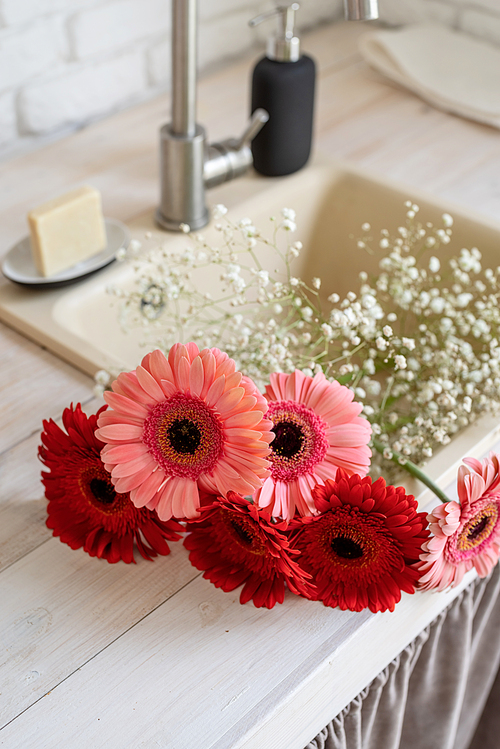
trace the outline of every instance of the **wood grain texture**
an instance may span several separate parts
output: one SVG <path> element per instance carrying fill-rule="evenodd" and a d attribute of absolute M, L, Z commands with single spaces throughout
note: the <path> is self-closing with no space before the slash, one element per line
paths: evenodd
<path fill-rule="evenodd" d="M 394 615 L 355 614 L 331 610 L 294 598 L 270 612 L 239 605 L 236 594 L 222 594 L 192 569 L 182 548 L 176 547 L 171 557 L 130 567 L 100 562 L 64 546 L 45 529 L 43 496 L 36 453 L 42 418 L 58 418 L 64 407 L 81 399 L 95 411 L 91 380 L 3 326 L 0 330 L 0 537 L 1 635 L 0 710 L 7 725 L 0 733 L 0 746 L 41 749 L 59 746 L 112 749 L 166 747 L 272 747 L 299 749 L 449 601 L 450 596 L 407 596 Z M 323 28 L 304 39 L 304 48 L 318 58 L 319 69 L 316 144 L 325 154 L 360 164 L 372 171 L 454 200 L 495 218 L 500 214 L 500 139 L 493 129 L 438 112 L 414 96 L 395 87 L 367 67 L 356 52 L 356 40 L 364 26 L 341 24 Z M 86 181 L 102 190 L 105 213 L 125 220 L 151 209 L 158 200 L 158 128 L 167 118 L 168 100 L 162 97 L 90 127 L 44 149 L 0 165 L 0 256 L 26 232 L 25 213 L 37 203 Z M 246 120 L 251 59 L 246 58 L 205 78 L 199 86 L 199 118 L 214 139 L 238 133 Z"/>

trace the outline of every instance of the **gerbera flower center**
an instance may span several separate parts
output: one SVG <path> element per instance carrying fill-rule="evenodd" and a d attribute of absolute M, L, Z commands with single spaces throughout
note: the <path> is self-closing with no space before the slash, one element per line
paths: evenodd
<path fill-rule="evenodd" d="M 97 501 L 105 505 L 110 505 L 116 500 L 116 492 L 111 482 L 96 478 L 93 478 L 90 482 L 89 486 L 92 493 Z"/>
<path fill-rule="evenodd" d="M 362 557 L 364 552 L 360 544 L 359 544 L 351 538 L 344 536 L 338 536 L 332 540 L 331 545 L 334 552 L 340 557 L 346 559 L 356 559 Z"/>
<path fill-rule="evenodd" d="M 100 522 L 104 522 L 103 519 L 104 516 L 111 520 L 112 515 L 116 519 L 126 510 L 128 511 L 131 504 L 127 495 L 117 493 L 109 475 L 105 470 L 98 457 L 89 462 L 81 471 L 78 480 L 79 487 L 81 492 L 93 509 L 93 514 L 97 511 Z"/>
<path fill-rule="evenodd" d="M 483 535 L 483 531 L 487 528 L 488 525 L 491 525 L 491 517 L 483 517 L 477 524 L 470 529 L 467 535 L 469 541 L 473 542 Z"/>
<path fill-rule="evenodd" d="M 457 542 L 457 548 L 462 551 L 466 551 L 474 549 L 478 546 L 486 541 L 491 535 L 498 521 L 498 508 L 496 504 L 490 504 L 467 522 L 458 537 Z"/>
<path fill-rule="evenodd" d="M 260 556 L 266 553 L 266 548 L 260 537 L 257 525 L 249 518 L 240 513 L 231 512 L 230 510 L 222 509 L 221 513 L 226 528 L 229 532 L 229 537 L 241 547 L 242 547 L 248 552 L 254 555 Z"/>
<path fill-rule="evenodd" d="M 178 393 L 170 398 L 156 405 L 150 412 L 144 424 L 143 439 L 151 454 L 168 475 L 182 477 L 197 480 L 202 473 L 210 474 L 222 454 L 224 442 L 222 424 L 214 412 L 198 397 L 183 393 Z"/>
<path fill-rule="evenodd" d="M 253 541 L 253 536 L 237 521 L 234 518 L 231 522 L 232 528 L 243 542 L 244 544 L 251 545 Z"/>
<path fill-rule="evenodd" d="M 486 501 L 478 508 L 476 503 L 475 512 L 449 540 L 445 548 L 445 556 L 452 564 L 457 564 L 477 554 L 483 548 L 487 548 L 498 535 L 499 519 L 499 511 L 497 502 Z"/>
<path fill-rule="evenodd" d="M 275 438 L 272 447 L 274 453 L 287 458 L 291 458 L 299 453 L 304 442 L 304 436 L 301 427 L 297 424 L 284 421 L 276 423 L 274 427 Z"/>
<path fill-rule="evenodd" d="M 173 449 L 179 453 L 183 453 L 194 454 L 199 446 L 201 441 L 201 433 L 196 424 L 186 419 L 179 419 L 172 424 L 167 430 L 168 438 Z"/>
<path fill-rule="evenodd" d="M 313 471 L 314 467 L 324 459 L 328 446 L 328 441 L 326 437 L 327 425 L 312 409 L 294 401 L 276 401 L 270 403 L 266 418 L 272 419 L 275 437 L 270 446 L 272 451 L 270 457 L 272 479 L 288 482 Z"/>
<path fill-rule="evenodd" d="M 319 531 L 318 543 L 323 552 L 323 563 L 325 572 L 333 581 L 334 577 L 342 580 L 344 575 L 353 576 L 352 581 L 365 582 L 367 577 L 376 580 L 386 566 L 394 563 L 394 558 L 401 556 L 397 546 L 379 517 L 361 512 L 355 507 L 344 505 L 326 514 L 317 524 L 313 524 Z"/>

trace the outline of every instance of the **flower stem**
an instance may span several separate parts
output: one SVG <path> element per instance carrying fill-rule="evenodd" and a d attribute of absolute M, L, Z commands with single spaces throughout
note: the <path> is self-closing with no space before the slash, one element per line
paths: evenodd
<path fill-rule="evenodd" d="M 428 475 L 421 470 L 418 466 L 396 451 L 385 445 L 379 440 L 373 437 L 372 444 L 375 449 L 387 459 L 389 459 L 397 465 L 405 470 L 424 484 L 439 498 L 441 502 L 446 503 L 450 501 L 449 497 L 432 481 Z M 392 454 L 390 458 L 386 457 L 386 450 Z"/>

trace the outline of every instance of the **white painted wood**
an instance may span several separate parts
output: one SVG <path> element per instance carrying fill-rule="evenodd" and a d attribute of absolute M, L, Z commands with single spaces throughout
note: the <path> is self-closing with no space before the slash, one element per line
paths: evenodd
<path fill-rule="evenodd" d="M 91 659 L 199 574 L 190 564 L 181 544 L 172 544 L 170 556 L 158 558 L 153 562 L 139 558 L 136 565 L 112 564 L 91 557 L 81 551 L 76 552 L 53 537 L 2 572 L 2 602 L 0 618 L 3 646 L 0 669 L 2 674 L 2 696 L 0 712 L 0 725 L 3 726 Z M 101 689 L 92 685 L 91 689 L 100 695 Z M 54 740 L 49 746 L 58 746 Z"/>
<path fill-rule="evenodd" d="M 110 749 L 171 747 L 303 749 L 304 744 L 419 632 L 458 593 L 406 596 L 394 614 L 344 613 L 291 597 L 270 612 L 237 604 L 237 594 L 223 594 L 198 576 L 180 547 L 168 558 L 131 567 L 107 565 L 64 546 L 43 526 L 43 503 L 35 454 L 42 417 L 57 417 L 72 400 L 91 400 L 91 380 L 6 328 L 0 330 L 0 472 L 0 574 L 1 708 L 12 722 L 0 732 L 0 745 L 10 749 L 50 749 L 61 746 Z M 317 146 L 334 158 L 346 158 L 379 174 L 457 201 L 495 219 L 499 212 L 500 140 L 491 129 L 432 110 L 412 95 L 398 90 L 366 67 L 355 51 L 355 39 L 362 26 L 325 27 L 304 42 L 320 63 Z M 103 191 L 105 213 L 126 220 L 151 209 L 158 199 L 157 128 L 166 119 L 167 101 L 162 98 L 113 117 L 39 152 L 0 165 L 0 255 L 26 232 L 25 213 L 30 207 L 77 184 L 88 181 Z M 238 132 L 245 119 L 250 58 L 204 80 L 200 88 L 200 117 L 215 138 Z M 498 437 L 496 423 L 484 420 L 452 447 L 459 452 L 486 452 Z M 456 469 L 446 447 L 435 467 L 450 483 Z M 242 188 L 234 182 L 235 197 Z"/>
<path fill-rule="evenodd" d="M 65 743 L 75 749 L 161 746 L 190 749 L 193 745 L 221 749 L 256 749 L 267 745 L 283 749 L 300 749 L 323 725 L 328 708 L 332 717 L 354 696 L 460 592 L 461 587 L 441 597 L 435 594 L 407 596 L 392 615 L 344 612 L 292 597 L 273 611 L 257 610 L 250 606 L 238 606 L 236 594 L 224 594 L 199 577 L 105 649 L 3 730 L 1 737 L 9 747 L 59 746 Z M 42 638 L 47 614 L 35 622 Z M 41 672 L 44 664 L 32 656 L 29 662 L 40 665 L 35 670 Z M 81 621 L 80 634 L 89 622 Z M 120 601 L 117 593 L 110 606 Z"/>

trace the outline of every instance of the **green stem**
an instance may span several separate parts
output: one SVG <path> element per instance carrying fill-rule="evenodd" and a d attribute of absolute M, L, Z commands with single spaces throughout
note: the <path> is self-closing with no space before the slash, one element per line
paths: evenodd
<path fill-rule="evenodd" d="M 384 455 L 384 450 L 388 450 L 392 453 L 390 460 L 400 467 L 401 467 L 424 484 L 439 498 L 441 502 L 446 503 L 450 501 L 449 497 L 431 480 L 429 476 L 422 471 L 417 465 L 389 447 L 385 445 L 378 439 L 372 437 L 372 442 L 373 446 L 380 454 Z"/>

